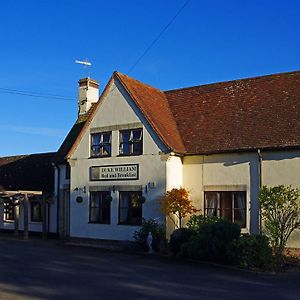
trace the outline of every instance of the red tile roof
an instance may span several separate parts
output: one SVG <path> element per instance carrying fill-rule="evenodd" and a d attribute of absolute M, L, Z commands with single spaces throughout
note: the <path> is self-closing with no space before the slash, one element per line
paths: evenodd
<path fill-rule="evenodd" d="M 60 151 L 64 158 L 69 157 L 80 141 L 97 111 L 103 98 L 107 95 L 112 82 L 115 78 L 119 80 L 157 134 L 170 150 L 182 154 L 203 154 L 224 152 L 243 151 L 258 149 L 275 149 L 300 147 L 300 71 L 291 72 L 210 84 L 168 91 L 164 92 L 118 72 L 114 73 L 98 101 L 81 125 L 70 132 Z"/>
<path fill-rule="evenodd" d="M 300 71 L 296 72 L 284 73 L 205 85 L 169 91 L 165 92 L 188 154 L 226 152 L 264 148 L 300 147 Z"/>
<path fill-rule="evenodd" d="M 118 72 L 114 72 L 119 79 L 129 94 L 160 138 L 170 150 L 178 152 L 185 152 L 185 148 L 184 146 L 175 121 L 172 113 L 170 109 L 168 101 L 165 94 L 161 91 L 151 86 L 147 85 L 125 75 Z"/>

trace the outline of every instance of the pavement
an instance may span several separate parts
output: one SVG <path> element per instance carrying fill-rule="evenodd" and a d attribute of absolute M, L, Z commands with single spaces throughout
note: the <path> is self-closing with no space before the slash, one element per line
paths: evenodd
<path fill-rule="evenodd" d="M 36 239 L 26 241 L 0 237 L 0 300 L 39 299 L 172 299 L 256 299 L 275 299 L 300 300 L 300 269 L 293 269 L 286 273 L 280 274 L 257 274 L 197 263 L 177 261 L 149 255 L 143 255 L 115 252 L 92 248 L 71 246 L 67 246 L 56 240 L 50 240 L 44 241 Z"/>

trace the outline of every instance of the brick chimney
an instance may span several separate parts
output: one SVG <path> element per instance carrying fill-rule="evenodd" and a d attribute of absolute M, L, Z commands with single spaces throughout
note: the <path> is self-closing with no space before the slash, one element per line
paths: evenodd
<path fill-rule="evenodd" d="M 82 115 L 86 113 L 87 113 L 91 106 L 91 104 L 97 102 L 99 97 L 99 85 L 97 81 L 93 79 L 89 78 L 84 78 L 79 80 L 78 85 L 79 83 L 78 92 L 78 116 Z"/>

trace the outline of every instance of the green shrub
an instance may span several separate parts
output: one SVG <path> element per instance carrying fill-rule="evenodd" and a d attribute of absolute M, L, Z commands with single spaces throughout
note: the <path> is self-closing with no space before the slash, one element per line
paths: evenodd
<path fill-rule="evenodd" d="M 169 242 L 170 249 L 173 255 L 177 255 L 179 252 L 181 247 L 184 243 L 188 242 L 191 237 L 196 234 L 193 230 L 186 228 L 178 228 L 180 229 L 176 229 L 172 234 L 170 238 L 170 244 Z"/>
<path fill-rule="evenodd" d="M 270 269 L 272 266 L 272 250 L 269 243 L 269 239 L 263 235 L 255 235 L 243 234 L 239 239 L 232 241 L 227 250 L 228 257 L 231 262 L 250 269 L 256 268 L 263 269 Z"/>
<path fill-rule="evenodd" d="M 153 250 L 157 252 L 161 250 L 160 249 L 161 244 L 164 244 L 165 238 L 165 230 L 163 225 L 158 223 L 153 219 L 149 219 L 147 220 L 143 218 L 141 227 L 139 230 L 135 231 L 133 236 L 136 241 L 144 251 L 148 251 L 147 240 L 147 238 L 150 231 L 151 233 L 153 238 L 152 245 Z"/>
<path fill-rule="evenodd" d="M 228 262 L 227 251 L 228 247 L 232 241 L 239 238 L 240 234 L 240 227 L 236 224 L 231 223 L 225 220 L 220 220 L 215 223 L 202 225 L 196 235 L 191 236 L 189 240 L 184 244 L 182 246 L 180 250 L 179 256 L 187 256 L 195 259 L 211 261 L 220 262 L 224 263 Z"/>
<path fill-rule="evenodd" d="M 211 217 L 202 215 L 192 215 L 189 219 L 187 223 L 187 227 L 198 232 L 203 225 L 209 224 L 213 224 L 223 220 L 218 217 L 212 216 Z"/>

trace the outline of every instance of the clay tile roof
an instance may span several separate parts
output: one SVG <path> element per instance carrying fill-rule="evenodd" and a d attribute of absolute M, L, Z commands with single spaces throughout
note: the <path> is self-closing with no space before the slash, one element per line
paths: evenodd
<path fill-rule="evenodd" d="M 22 155 L 16 156 L 4 157 L 0 157 L 0 191 L 15 191 L 19 190 L 36 191 L 53 192 L 54 176 L 54 171 L 51 162 L 55 153 L 42 153 L 40 154 Z"/>
<path fill-rule="evenodd" d="M 300 147 L 300 71 L 296 71 L 253 78 L 243 79 L 169 91 L 165 92 L 172 112 L 187 152 L 191 154 L 202 153 L 212 153 L 263 148 L 267 149 L 291 147 Z"/>
<path fill-rule="evenodd" d="M 162 91 L 127 76 L 115 71 L 99 100 L 82 120 L 78 120 L 75 124 L 59 150 L 57 157 L 62 160 L 69 156 L 79 143 L 84 132 L 88 127 L 103 99 L 107 94 L 115 76 L 117 77 L 157 134 L 170 150 L 182 154 L 202 154 L 254 150 L 259 148 L 264 149 L 275 149 L 300 147 L 300 124 L 299 120 L 300 114 L 300 71 L 291 72 L 210 84 L 167 91 Z"/>
<path fill-rule="evenodd" d="M 86 122 L 91 115 L 96 105 L 96 103 L 92 103 L 92 105 L 88 112 L 86 114 L 80 115 L 71 129 L 54 157 L 53 160 L 56 163 L 63 163 L 68 153 L 80 134 Z"/>
<path fill-rule="evenodd" d="M 181 138 L 175 121 L 165 94 L 161 91 L 153 87 L 136 80 L 118 72 L 114 72 L 126 89 L 129 94 L 146 118 L 155 131 L 168 148 L 174 151 L 183 153 L 185 152 L 185 148 Z"/>

